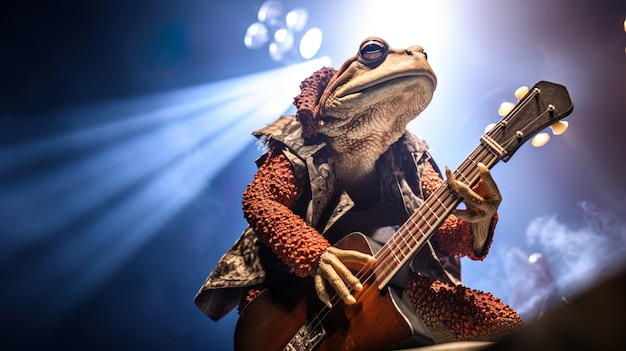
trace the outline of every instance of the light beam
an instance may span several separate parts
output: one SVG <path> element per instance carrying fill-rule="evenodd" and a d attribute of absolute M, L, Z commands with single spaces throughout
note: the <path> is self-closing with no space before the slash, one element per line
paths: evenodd
<path fill-rule="evenodd" d="M 2 178 L 3 185 L 0 195 L 0 211 L 11 216 L 11 221 L 0 221 L 4 244 L 0 248 L 0 259 L 4 264 L 14 260 L 25 263 L 9 272 L 19 289 L 11 292 L 25 301 L 41 301 L 37 312 L 66 313 L 120 267 L 198 194 L 225 165 L 255 140 L 249 132 L 270 122 L 288 109 L 301 81 L 314 71 L 330 63 L 324 58 L 271 71 L 155 96 L 94 106 L 70 112 L 63 116 L 65 121 L 93 116 L 101 122 L 87 128 L 0 150 L 0 171 L 4 174 L 35 174 L 20 178 Z M 42 162 L 54 165 L 39 172 L 24 172 Z"/>

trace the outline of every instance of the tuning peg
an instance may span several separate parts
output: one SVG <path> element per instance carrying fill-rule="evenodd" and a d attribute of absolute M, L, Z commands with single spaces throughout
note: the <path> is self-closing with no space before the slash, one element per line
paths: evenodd
<path fill-rule="evenodd" d="M 566 121 L 558 121 L 551 125 L 551 128 L 554 135 L 560 135 L 564 133 L 568 128 L 568 122 Z"/>
<path fill-rule="evenodd" d="M 515 106 L 515 104 L 511 102 L 503 102 L 500 106 L 498 110 L 498 115 L 502 117 L 506 116 Z"/>
<path fill-rule="evenodd" d="M 520 100 L 528 93 L 529 89 L 527 86 L 522 86 L 515 90 L 514 94 L 518 100 Z"/>
<path fill-rule="evenodd" d="M 534 136 L 531 142 L 532 146 L 537 147 L 541 147 L 545 145 L 550 139 L 550 134 L 545 132 L 543 132 Z"/>

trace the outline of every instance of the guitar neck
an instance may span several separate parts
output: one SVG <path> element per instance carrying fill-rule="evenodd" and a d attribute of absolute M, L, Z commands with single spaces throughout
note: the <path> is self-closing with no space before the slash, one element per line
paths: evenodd
<path fill-rule="evenodd" d="M 570 114 L 573 109 L 573 104 L 565 87 L 561 85 L 544 81 L 540 81 L 534 85 L 505 117 L 481 137 L 479 146 L 470 154 L 454 173 L 456 179 L 465 183 L 471 187 L 478 183 L 480 177 L 477 164 L 482 163 L 490 169 L 499 161 L 508 161 L 516 151 L 522 145 L 538 132 Z M 379 289 L 383 289 L 392 278 L 411 257 L 426 244 L 442 223 L 462 200 L 450 191 L 447 179 L 437 190 L 426 199 L 424 204 L 418 208 L 381 249 L 376 255 L 376 261 L 373 268 Z"/>
<path fill-rule="evenodd" d="M 449 189 L 447 179 L 437 190 L 426 199 L 424 204 L 418 208 L 387 242 L 376 255 L 377 260 L 373 268 L 376 278 L 379 283 L 378 288 L 383 289 L 399 270 L 416 252 L 420 250 L 433 235 L 442 223 L 460 202 L 461 198 L 456 197 Z M 499 161 L 498 152 L 490 147 L 488 141 L 484 139 L 482 143 L 470 154 L 454 173 L 456 179 L 462 181 L 470 186 L 474 186 L 480 180 L 477 165 L 480 162 L 491 168 Z"/>

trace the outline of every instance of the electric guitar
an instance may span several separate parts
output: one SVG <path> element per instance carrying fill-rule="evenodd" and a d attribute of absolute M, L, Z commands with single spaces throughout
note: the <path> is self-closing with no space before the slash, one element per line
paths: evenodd
<path fill-rule="evenodd" d="M 235 330 L 235 347 L 236 351 L 281 350 L 389 350 L 413 343 L 422 344 L 428 343 L 428 335 L 419 334 L 414 326 L 422 321 L 415 320 L 414 313 L 402 297 L 402 292 L 389 282 L 425 244 L 461 200 L 450 191 L 446 180 L 379 250 L 361 233 L 351 233 L 334 246 L 356 250 L 375 255 L 376 261 L 363 267 L 351 267 L 364 286 L 362 290 L 353 293 L 357 301 L 354 305 L 346 305 L 335 295 L 331 301 L 333 307 L 329 308 L 320 302 L 315 292 L 312 279 L 295 277 L 288 278 L 265 290 L 242 311 Z M 508 114 L 480 138 L 480 144 L 464 161 L 454 173 L 456 178 L 472 186 L 480 180 L 476 164 L 481 162 L 491 169 L 499 160 L 507 162 L 519 147 L 539 132 L 570 114 L 573 109 L 573 104 L 565 86 L 543 81 L 534 85 Z"/>

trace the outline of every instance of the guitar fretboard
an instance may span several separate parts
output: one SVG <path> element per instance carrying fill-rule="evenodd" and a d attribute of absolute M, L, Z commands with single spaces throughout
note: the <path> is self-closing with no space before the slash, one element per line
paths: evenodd
<path fill-rule="evenodd" d="M 426 199 L 424 204 L 418 208 L 388 241 L 375 256 L 377 260 L 373 267 L 374 273 L 381 289 L 389 282 L 398 271 L 415 253 L 421 249 L 453 210 L 460 203 L 461 199 L 455 196 L 448 188 L 447 181 Z M 462 181 L 470 186 L 475 185 L 479 180 L 479 173 L 476 165 L 481 162 L 489 168 L 493 167 L 499 160 L 497 154 L 481 143 L 454 173 L 456 179 Z"/>

